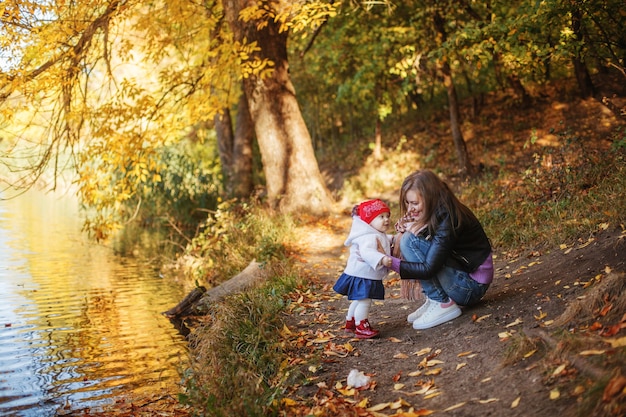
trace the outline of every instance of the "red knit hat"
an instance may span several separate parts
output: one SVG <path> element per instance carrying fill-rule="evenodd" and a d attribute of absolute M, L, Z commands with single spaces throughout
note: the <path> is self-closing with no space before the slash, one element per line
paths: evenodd
<path fill-rule="evenodd" d="M 365 201 L 359 204 L 357 213 L 362 220 L 367 223 L 370 224 L 371 221 L 379 215 L 383 213 L 390 213 L 390 209 L 382 200 L 378 199 L 371 200 Z"/>

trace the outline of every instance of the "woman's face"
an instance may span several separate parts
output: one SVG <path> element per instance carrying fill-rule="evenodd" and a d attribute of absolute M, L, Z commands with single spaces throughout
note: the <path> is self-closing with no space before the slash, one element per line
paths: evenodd
<path fill-rule="evenodd" d="M 409 215 L 418 221 L 423 221 L 424 209 L 424 202 L 422 196 L 417 191 L 413 190 L 408 190 L 405 195 L 405 199 L 404 203 L 405 205 L 407 214 Z"/>

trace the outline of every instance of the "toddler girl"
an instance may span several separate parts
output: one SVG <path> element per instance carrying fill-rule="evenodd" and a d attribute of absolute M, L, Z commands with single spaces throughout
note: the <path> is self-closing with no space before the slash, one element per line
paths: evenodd
<path fill-rule="evenodd" d="M 386 255 L 390 255 L 390 236 L 385 234 L 390 225 L 390 208 L 380 199 L 366 200 L 353 208 L 353 220 L 351 229 L 345 245 L 350 247 L 350 252 L 346 267 L 333 288 L 338 294 L 346 295 L 351 302 L 346 318 L 346 331 L 354 332 L 357 338 L 364 339 L 376 337 L 380 332 L 372 329 L 368 319 L 372 299 L 384 299 L 384 287 L 382 281 L 389 271 L 387 267 L 383 265 L 383 259 L 392 260 Z"/>

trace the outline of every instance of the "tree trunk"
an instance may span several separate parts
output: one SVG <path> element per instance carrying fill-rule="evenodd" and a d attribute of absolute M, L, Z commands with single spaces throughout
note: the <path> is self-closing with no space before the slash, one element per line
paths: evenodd
<path fill-rule="evenodd" d="M 242 93 L 239 101 L 237 110 L 235 131 L 233 131 L 231 112 L 227 107 L 222 113 L 216 115 L 214 119 L 214 127 L 217 135 L 218 149 L 224 181 L 226 195 L 241 198 L 249 197 L 253 190 L 252 167 L 252 143 L 254 136 L 254 131 L 245 95 Z"/>
<path fill-rule="evenodd" d="M 249 197 L 253 190 L 252 164 L 253 160 L 252 147 L 254 136 L 254 128 L 248 107 L 247 99 L 244 93 L 242 93 L 239 101 L 236 120 L 235 131 L 233 146 L 233 170 L 233 182 L 232 186 L 234 196 L 240 198 Z"/>
<path fill-rule="evenodd" d="M 572 29 L 579 43 L 576 54 L 572 59 L 575 75 L 580 89 L 581 97 L 586 98 L 593 96 L 595 93 L 595 89 L 587 68 L 583 60 L 581 50 L 584 43 L 584 39 L 581 27 L 582 23 L 582 18 L 580 9 L 574 3 L 572 11 Z"/>
<path fill-rule="evenodd" d="M 509 74 L 507 79 L 515 94 L 520 101 L 521 108 L 527 108 L 533 103 L 530 96 L 521 82 L 519 78 L 516 74 Z"/>
<path fill-rule="evenodd" d="M 276 22 L 272 19 L 265 21 L 262 29 L 257 29 L 258 21 L 243 22 L 237 18 L 240 12 L 248 3 L 244 0 L 224 1 L 224 8 L 236 39 L 240 41 L 256 42 L 260 50 L 257 54 L 258 58 L 270 60 L 273 64 L 273 72 L 267 77 L 252 75 L 244 79 L 244 87 L 262 159 L 266 182 L 268 202 L 272 206 L 286 212 L 301 211 L 319 215 L 330 211 L 332 200 L 320 172 L 315 156 L 310 135 L 302 117 L 288 71 L 287 48 L 287 32 L 280 33 L 279 28 L 280 22 Z"/>
<path fill-rule="evenodd" d="M 222 112 L 215 115 L 214 120 L 214 126 L 216 133 L 218 146 L 218 150 L 222 169 L 222 172 L 225 191 L 227 195 L 233 195 L 233 162 L 234 158 L 233 153 L 233 148 L 234 136 L 232 126 L 231 114 L 229 109 L 225 108 Z"/>
<path fill-rule="evenodd" d="M 442 68 L 444 83 L 447 91 L 449 107 L 451 130 L 453 141 L 455 148 L 461 173 L 467 175 L 473 175 L 473 168 L 468 153 L 466 144 L 464 140 L 460 126 L 461 122 L 460 112 L 456 90 L 452 78 L 450 69 L 448 64 L 444 63 Z"/>
<path fill-rule="evenodd" d="M 374 145 L 373 156 L 374 160 L 378 161 L 382 161 L 382 123 L 379 117 L 377 117 L 375 131 L 375 141 Z"/>
<path fill-rule="evenodd" d="M 473 175 L 473 167 L 470 160 L 460 126 L 461 120 L 459 106 L 456 89 L 453 80 L 450 66 L 448 62 L 441 63 L 441 69 L 444 85 L 446 88 L 448 99 L 451 127 L 451 131 L 461 173 L 465 175 Z M 445 42 L 447 36 L 444 24 L 444 19 L 440 16 L 438 12 L 435 12 L 434 19 L 434 25 L 440 36 L 441 41 Z"/>

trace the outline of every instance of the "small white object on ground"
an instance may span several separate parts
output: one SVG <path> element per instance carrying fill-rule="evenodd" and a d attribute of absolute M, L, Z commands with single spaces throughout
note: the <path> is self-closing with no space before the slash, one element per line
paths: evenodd
<path fill-rule="evenodd" d="M 368 385 L 370 382 L 370 377 L 366 375 L 362 372 L 356 369 L 352 369 L 349 373 L 347 380 L 347 385 L 351 386 L 354 388 L 359 388 Z"/>

